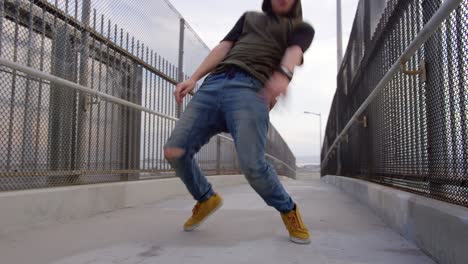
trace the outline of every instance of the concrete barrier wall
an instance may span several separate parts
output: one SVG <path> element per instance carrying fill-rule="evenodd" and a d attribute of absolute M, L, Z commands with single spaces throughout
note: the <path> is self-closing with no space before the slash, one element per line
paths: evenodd
<path fill-rule="evenodd" d="M 88 185 L 32 190 L 8 192 L 0 193 L 0 236 L 13 232 L 25 230 L 43 225 L 66 222 L 110 211 L 152 203 L 178 195 L 188 195 L 186 188 L 178 178 L 165 179 Z M 208 177 L 210 182 L 217 188 L 247 183 L 243 175 L 228 175 L 226 176 L 214 176 Z"/>
<path fill-rule="evenodd" d="M 466 208 L 421 196 L 360 180 L 350 178 L 335 176 L 325 176 L 322 180 L 339 188 L 362 203 L 366 205 L 385 221 L 389 225 L 406 238 L 414 243 L 438 262 L 442 264 L 464 264 L 468 263 L 468 209 Z"/>

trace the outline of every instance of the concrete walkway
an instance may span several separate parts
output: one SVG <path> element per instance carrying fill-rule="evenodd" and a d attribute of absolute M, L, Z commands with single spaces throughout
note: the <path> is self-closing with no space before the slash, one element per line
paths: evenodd
<path fill-rule="evenodd" d="M 165 263 L 173 264 L 184 263 L 220 264 L 237 263 L 263 263 L 350 264 L 357 263 L 382 264 L 389 263 L 410 264 L 435 263 L 418 249 L 390 229 L 378 218 L 367 209 L 333 187 L 317 180 L 297 181 L 290 180 L 284 183 L 299 204 L 306 222 L 311 230 L 312 244 L 304 246 L 290 243 L 278 213 L 267 207 L 248 185 L 217 190 L 225 199 L 224 207 L 209 220 L 197 231 L 188 233 L 181 231 L 182 224 L 191 212 L 193 201 L 187 196 L 141 207 L 126 209 L 99 215 L 88 219 L 70 223 L 66 223 L 0 237 L 0 263 L 11 264 L 50 264 L 100 264 L 121 263 L 136 264 Z"/>

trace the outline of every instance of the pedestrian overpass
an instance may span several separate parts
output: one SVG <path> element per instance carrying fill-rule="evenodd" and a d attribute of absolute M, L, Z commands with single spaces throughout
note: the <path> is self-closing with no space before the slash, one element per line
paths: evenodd
<path fill-rule="evenodd" d="M 322 152 L 321 177 L 297 171 L 295 156 L 272 124 L 268 136 L 267 157 L 279 173 L 286 187 L 301 206 L 305 221 L 311 230 L 312 244 L 307 246 L 290 245 L 278 214 L 267 207 L 249 187 L 241 174 L 232 140 L 227 134 L 214 137 L 197 156 L 200 165 L 225 200 L 225 206 L 198 231 L 190 234 L 182 232 L 181 225 L 189 214 L 193 202 L 163 157 L 162 147 L 190 98 L 179 107 L 171 97 L 176 84 L 188 78 L 210 50 L 171 4 L 165 0 L 144 2 L 149 6 L 122 1 L 88 0 L 0 0 L 0 263 L 259 263 L 468 263 L 468 58 L 468 3 L 464 0 L 360 0 L 347 50 L 337 78 L 337 88 L 328 120 Z"/>

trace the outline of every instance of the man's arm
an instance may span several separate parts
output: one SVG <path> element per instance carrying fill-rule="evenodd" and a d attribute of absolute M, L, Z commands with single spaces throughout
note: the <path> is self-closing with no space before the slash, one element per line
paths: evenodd
<path fill-rule="evenodd" d="M 308 23 L 302 23 L 296 27 L 296 28 L 289 39 L 288 44 L 289 46 L 286 50 L 279 69 L 274 72 L 265 86 L 265 94 L 266 100 L 270 103 L 270 107 L 273 108 L 276 103 L 276 98 L 280 95 L 286 93 L 294 71 L 296 67 L 303 64 L 303 56 L 305 51 L 307 51 L 311 44 L 315 35 L 314 29 Z"/>
<path fill-rule="evenodd" d="M 209 73 L 214 70 L 217 65 L 224 60 L 224 59 L 228 54 L 232 48 L 233 46 L 233 42 L 229 41 L 223 41 L 217 45 L 209 54 L 191 77 L 192 80 L 198 81 L 203 78 L 203 77 Z"/>
<path fill-rule="evenodd" d="M 181 104 L 184 97 L 195 88 L 197 82 L 207 74 L 214 70 L 215 67 L 221 62 L 222 62 L 234 45 L 232 41 L 223 41 L 215 47 L 209 54 L 191 77 L 191 78 L 177 85 L 174 95 L 178 104 Z"/>
<path fill-rule="evenodd" d="M 299 45 L 293 45 L 295 46 L 290 46 L 286 51 L 284 55 L 282 60 L 281 65 L 291 72 L 294 72 L 295 67 L 296 67 L 302 64 L 303 60 L 304 51 L 302 49 Z"/>
<path fill-rule="evenodd" d="M 289 85 L 291 80 L 283 73 L 279 71 L 275 71 L 268 81 L 265 85 L 264 94 L 265 99 L 269 104 L 271 109 L 275 106 L 276 102 L 276 98 L 282 94 L 286 94 Z M 302 50 L 299 46 L 292 46 L 287 49 L 281 63 L 281 65 L 287 69 L 291 72 L 293 72 L 295 67 L 301 64 L 304 52 Z"/>
<path fill-rule="evenodd" d="M 177 103 L 181 104 L 184 97 L 195 88 L 196 82 L 215 69 L 216 66 L 223 61 L 230 51 L 234 45 L 236 41 L 240 38 L 243 30 L 243 26 L 245 19 L 245 13 L 237 22 L 230 32 L 227 35 L 209 54 L 191 77 L 190 79 L 183 82 L 177 85 L 176 91 L 174 93 Z"/>

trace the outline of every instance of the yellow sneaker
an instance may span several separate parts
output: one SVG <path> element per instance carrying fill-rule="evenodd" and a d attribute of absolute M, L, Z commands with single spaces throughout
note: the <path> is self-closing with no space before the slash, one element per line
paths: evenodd
<path fill-rule="evenodd" d="M 199 201 L 192 210 L 193 214 L 187 221 L 184 225 L 184 231 L 188 231 L 187 232 L 195 230 L 198 227 L 211 215 L 215 212 L 222 206 L 223 202 L 222 197 L 216 193 L 211 196 L 208 200 L 201 203 Z"/>
<path fill-rule="evenodd" d="M 308 244 L 311 242 L 309 232 L 303 221 L 300 213 L 296 205 L 295 209 L 290 212 L 286 214 L 281 214 L 282 219 L 288 231 L 290 236 L 290 240 L 295 243 L 302 244 Z"/>

